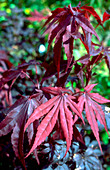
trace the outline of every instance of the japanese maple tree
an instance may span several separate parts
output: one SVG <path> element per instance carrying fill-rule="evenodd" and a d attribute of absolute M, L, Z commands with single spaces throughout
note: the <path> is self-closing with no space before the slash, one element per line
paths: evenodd
<path fill-rule="evenodd" d="M 15 68 L 11 66 L 5 71 L 3 71 L 0 80 L 0 90 L 2 91 L 7 84 L 8 86 L 8 92 L 11 93 L 11 89 L 14 85 L 16 79 L 21 79 L 28 78 L 33 84 L 33 91 L 27 96 L 23 95 L 10 106 L 6 113 L 6 116 L 0 124 L 0 136 L 6 135 L 13 130 L 11 137 L 12 146 L 16 156 L 20 159 L 26 169 L 24 157 L 28 157 L 33 152 L 39 165 L 38 150 L 39 146 L 49 137 L 51 142 L 57 139 L 61 139 L 66 141 L 66 150 L 64 156 L 65 157 L 68 152 L 72 142 L 74 139 L 84 144 L 83 138 L 77 128 L 77 122 L 80 120 L 84 125 L 86 118 L 99 145 L 101 152 L 102 150 L 99 135 L 99 130 L 97 120 L 103 125 L 108 133 L 105 117 L 105 114 L 102 109 L 101 104 L 108 103 L 110 102 L 110 100 L 106 99 L 99 94 L 91 92 L 96 84 L 91 84 L 91 79 L 93 75 L 92 69 L 100 62 L 104 59 L 108 67 L 110 70 L 110 49 L 102 45 L 96 31 L 90 23 L 90 16 L 92 15 L 97 21 L 97 26 L 100 25 L 103 27 L 103 23 L 109 19 L 110 15 L 106 11 L 103 15 L 103 21 L 96 12 L 93 7 L 83 5 L 82 7 L 80 2 L 77 7 L 72 7 L 71 4 L 67 7 L 62 8 L 58 8 L 51 12 L 51 15 L 45 16 L 36 11 L 28 19 L 31 21 L 41 21 L 42 19 L 46 20 L 42 28 L 45 28 L 44 34 L 48 33 L 48 43 L 47 56 L 48 56 L 51 45 L 53 45 L 53 57 L 49 64 L 45 57 L 45 61 L 30 61 L 27 63 L 22 63 Z M 74 43 L 78 38 L 86 49 L 86 54 L 78 59 L 76 60 L 74 56 L 74 50 L 75 48 Z M 36 76 L 37 74 L 37 65 L 46 71 L 36 82 L 31 79 L 29 67 L 31 65 L 36 68 Z M 23 144 L 25 131 L 27 133 L 29 144 L 31 147 L 29 153 L 23 153 Z M 99 42 L 98 44 L 94 43 L 92 39 L 93 34 Z M 73 82 L 77 80 L 77 81 L 80 86 L 73 88 Z M 66 89 L 67 80 L 71 81 L 71 87 Z M 66 54 L 68 60 L 64 60 L 64 53 Z M 52 76 L 55 76 L 55 81 L 51 82 Z M 50 79 L 51 84 L 46 84 L 45 82 Z M 4 58 L 0 58 L 1 62 Z"/>

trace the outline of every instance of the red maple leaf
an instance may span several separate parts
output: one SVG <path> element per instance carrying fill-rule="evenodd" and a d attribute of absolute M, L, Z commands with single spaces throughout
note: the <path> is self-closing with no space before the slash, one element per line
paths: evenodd
<path fill-rule="evenodd" d="M 98 142 L 99 146 L 101 150 L 102 152 L 102 150 L 99 137 L 99 131 L 97 121 L 98 119 L 99 121 L 102 125 L 104 125 L 106 131 L 108 132 L 105 120 L 105 115 L 103 111 L 101 106 L 97 103 L 103 104 L 104 103 L 110 102 L 110 100 L 108 100 L 103 97 L 97 93 L 90 93 L 90 92 L 96 84 L 90 84 L 85 87 L 85 91 L 79 98 L 79 102 L 78 104 L 81 112 L 83 111 L 84 105 L 85 103 L 85 110 L 87 119 L 96 138 Z"/>
<path fill-rule="evenodd" d="M 25 126 L 25 131 L 27 127 L 36 120 L 38 120 L 42 117 L 44 117 L 42 121 L 38 127 L 34 143 L 30 151 L 27 156 L 29 156 L 31 152 L 33 152 L 35 148 L 41 144 L 52 131 L 57 121 L 57 119 L 60 119 L 61 127 L 63 131 L 67 144 L 67 149 L 65 154 L 65 156 L 68 151 L 70 147 L 72 138 L 73 131 L 73 127 L 72 127 L 77 119 L 76 120 L 76 116 L 80 117 L 84 123 L 83 119 L 82 114 L 81 114 L 77 104 L 73 101 L 74 99 L 74 97 L 69 93 L 73 93 L 72 92 L 66 89 L 64 89 L 60 87 L 47 87 L 43 88 L 43 91 L 56 95 L 45 103 L 36 108 L 28 120 Z M 75 114 L 72 113 L 74 112 Z M 74 114 L 74 118 L 73 116 Z"/>
<path fill-rule="evenodd" d="M 104 12 L 103 17 L 103 23 L 107 20 L 109 20 L 110 18 L 110 14 L 108 12 Z"/>
<path fill-rule="evenodd" d="M 48 23 L 49 24 L 45 32 L 51 27 L 51 31 L 49 35 L 48 42 L 48 51 L 49 49 L 51 44 L 54 39 L 55 39 L 55 44 L 53 49 L 54 53 L 54 61 L 57 69 L 58 75 L 59 78 L 60 65 L 60 61 L 62 44 L 63 44 L 67 58 L 68 63 L 67 64 L 66 70 L 68 69 L 70 65 L 73 58 L 73 43 L 74 39 L 78 39 L 79 38 L 84 44 L 88 52 L 88 49 L 87 44 L 85 44 L 81 34 L 79 31 L 80 26 L 83 30 L 95 35 L 98 39 L 99 39 L 97 34 L 92 26 L 89 21 L 81 11 L 80 9 L 79 11 L 79 6 L 75 8 L 72 8 L 70 4 L 68 7 L 60 8 L 55 9 L 57 10 L 52 11 L 52 15 L 48 17 L 48 18 L 44 25 L 45 27 Z M 99 19 L 96 13 L 95 12 L 95 17 Z M 90 10 L 89 8 L 86 9 Z"/>

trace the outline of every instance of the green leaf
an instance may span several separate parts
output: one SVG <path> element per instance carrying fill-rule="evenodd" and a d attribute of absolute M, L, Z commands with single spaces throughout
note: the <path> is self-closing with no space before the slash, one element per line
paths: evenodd
<path fill-rule="evenodd" d="M 101 136 L 102 138 L 102 140 L 106 146 L 109 142 L 109 137 L 106 131 L 104 132 L 103 132 Z M 110 135 L 110 131 L 108 131 L 109 133 Z"/>

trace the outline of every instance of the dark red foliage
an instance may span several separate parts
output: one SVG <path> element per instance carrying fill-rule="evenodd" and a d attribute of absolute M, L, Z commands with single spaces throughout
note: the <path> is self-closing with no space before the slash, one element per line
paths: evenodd
<path fill-rule="evenodd" d="M 54 61 L 57 68 L 58 75 L 59 75 L 60 67 L 60 61 L 62 42 L 67 56 L 67 61 L 68 61 L 66 70 L 68 69 L 73 58 L 73 43 L 75 39 L 79 39 L 82 41 L 86 48 L 89 53 L 89 48 L 85 42 L 84 43 L 86 37 L 84 37 L 84 35 L 82 39 L 82 34 L 79 31 L 80 26 L 83 30 L 84 34 L 87 32 L 93 34 L 99 39 L 97 34 L 87 18 L 85 16 L 79 8 L 80 7 L 72 8 L 70 4 L 67 9 L 67 7 L 63 8 L 59 8 L 53 11 L 52 10 L 52 15 L 48 17 L 47 21 L 45 22 L 44 26 L 48 24 L 49 24 L 46 30 L 47 31 L 51 26 L 51 31 L 49 35 L 48 44 L 48 51 L 49 49 L 51 44 L 54 39 L 55 39 L 55 43 L 53 51 L 54 51 Z M 95 17 L 98 16 L 95 12 Z M 58 54 L 57 52 L 58 50 Z"/>
<path fill-rule="evenodd" d="M 30 96 L 22 97 L 13 104 L 6 113 L 7 116 L 6 117 L 0 124 L 0 136 L 5 135 L 12 131 L 13 129 L 13 132 L 11 136 L 11 140 L 13 147 L 14 152 L 15 150 L 15 155 L 21 160 L 24 166 L 25 166 L 23 150 L 23 146 L 24 132 L 24 127 L 27 119 L 28 119 L 35 109 L 37 107 L 41 104 L 46 101 L 44 96 L 43 95 L 41 91 L 40 91 L 35 95 Z M 34 124 L 30 125 L 28 128 L 28 133 L 29 143 L 31 146 L 31 142 L 34 134 L 34 127 L 35 129 L 38 125 L 38 123 L 34 122 Z M 37 159 L 37 155 L 35 155 L 36 157 Z"/>
<path fill-rule="evenodd" d="M 88 17 L 89 15 L 93 15 L 99 24 L 101 24 L 101 20 L 99 16 L 96 12 L 93 7 L 84 5 L 84 6 L 81 7 L 81 9 L 84 9 L 85 16 L 89 19 Z M 87 16 L 87 14 L 88 14 L 88 15 Z"/>
<path fill-rule="evenodd" d="M 80 4 L 76 7 L 71 7 L 71 4 L 67 7 L 62 8 L 58 8 L 50 13 L 53 13 L 49 16 L 44 17 L 42 14 L 36 11 L 32 13 L 32 17 L 28 18 L 28 20 L 35 21 L 35 20 L 40 21 L 47 18 L 47 19 L 43 27 L 47 26 L 45 33 L 49 30 L 48 45 L 48 53 L 52 43 L 54 44 L 53 51 L 53 60 L 49 64 L 45 62 L 40 63 L 35 61 L 31 61 L 27 63 L 23 63 L 14 68 L 12 66 L 8 61 L 6 55 L 1 50 L 0 55 L 0 61 L 2 61 L 0 67 L 1 76 L 0 79 L 0 90 L 4 90 L 6 84 L 10 91 L 16 79 L 25 79 L 26 75 L 31 81 L 33 81 L 29 75 L 29 69 L 28 71 L 30 65 L 38 65 L 42 68 L 45 69 L 45 73 L 41 77 L 40 81 L 34 84 L 34 91 L 28 96 L 23 96 L 10 106 L 3 121 L 0 124 L 0 136 L 5 135 L 12 131 L 11 140 L 15 154 L 21 161 L 24 167 L 26 168 L 25 165 L 23 149 L 24 133 L 26 131 L 28 136 L 29 144 L 31 148 L 29 152 L 26 157 L 30 155 L 32 151 L 33 152 L 39 164 L 37 149 L 45 140 L 49 136 L 51 141 L 60 137 L 65 140 L 67 147 L 65 151 L 65 157 L 68 152 L 72 142 L 74 139 L 84 144 L 82 135 L 78 130 L 76 126 L 77 121 L 80 120 L 84 125 L 85 123 L 83 117 L 84 112 L 94 134 L 98 142 L 99 146 L 102 152 L 99 135 L 99 130 L 97 120 L 104 126 L 106 131 L 108 132 L 106 126 L 105 115 L 100 105 L 104 103 L 110 102 L 110 101 L 101 96 L 97 93 L 90 93 L 90 92 L 96 84 L 89 84 L 92 76 L 92 68 L 96 66 L 100 61 L 105 60 L 109 69 L 110 69 L 110 52 L 108 47 L 104 47 L 101 45 L 96 44 L 92 42 L 92 35 L 95 35 L 99 42 L 100 43 L 99 37 L 90 22 L 90 15 L 93 15 L 97 21 L 100 25 L 110 18 L 110 16 L 106 11 L 103 16 L 103 22 L 95 11 L 94 8 L 86 5 L 82 6 Z M 84 45 L 87 52 L 84 56 L 82 56 L 77 60 L 74 59 L 74 41 L 79 38 Z M 80 88 L 84 88 L 84 92 L 80 91 L 79 87 L 73 90 L 73 86 L 71 86 L 71 90 L 67 89 L 65 85 L 68 82 L 69 76 L 72 83 L 77 80 L 80 84 Z M 51 76 L 55 76 L 55 82 L 51 82 L 48 87 L 43 86 L 44 81 L 50 80 Z M 63 60 L 62 51 L 63 46 L 65 53 L 67 57 L 66 61 Z M 7 63 L 8 69 L 5 70 L 3 67 L 3 62 Z M 74 74 L 72 68 L 74 64 Z M 80 33 L 80 27 L 82 31 Z M 95 47 L 98 47 L 97 51 Z M 54 39 L 56 41 L 53 43 Z"/>
<path fill-rule="evenodd" d="M 28 67 L 31 65 L 39 64 L 38 65 L 40 64 L 35 61 L 32 60 L 27 63 L 24 63 L 20 65 L 16 68 L 11 68 L 7 70 L 4 72 L 3 71 L 3 76 L 0 80 L 0 90 L 3 86 L 3 85 L 10 81 L 14 81 L 20 76 L 22 78 L 24 78 L 26 76 L 25 72 L 26 72 Z"/>

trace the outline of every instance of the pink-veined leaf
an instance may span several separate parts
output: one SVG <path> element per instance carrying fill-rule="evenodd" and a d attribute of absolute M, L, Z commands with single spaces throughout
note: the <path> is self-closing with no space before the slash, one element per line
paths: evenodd
<path fill-rule="evenodd" d="M 100 142 L 99 133 L 98 124 L 96 120 L 96 117 L 94 113 L 95 109 L 94 111 L 92 105 L 92 100 L 90 99 L 88 95 L 85 94 L 85 110 L 87 118 L 88 121 L 90 125 L 95 137 L 96 137 L 96 139 L 98 142 L 101 152 L 102 152 L 102 150 Z"/>
<path fill-rule="evenodd" d="M 66 105 L 65 96 L 64 99 L 62 99 L 60 106 L 60 118 L 61 126 L 63 130 L 64 134 L 64 136 L 66 139 L 67 145 L 67 149 L 65 155 L 65 157 L 71 145 L 72 136 L 73 132 L 72 123 L 72 115 L 71 110 L 70 112 Z"/>
<path fill-rule="evenodd" d="M 31 152 L 33 152 L 37 146 L 41 144 L 46 138 L 48 135 L 49 137 L 49 135 L 53 129 L 53 128 L 55 125 L 57 118 L 59 110 L 59 104 L 60 100 L 61 99 L 57 100 L 57 104 L 56 102 L 54 103 L 55 105 L 51 107 L 53 107 L 50 111 L 42 121 L 40 125 L 38 127 L 37 132 L 34 143 L 32 147 L 27 156 L 29 156 Z"/>
<path fill-rule="evenodd" d="M 97 93 L 90 93 L 90 92 L 96 84 L 91 84 L 85 87 L 85 92 L 80 96 L 78 100 L 79 100 L 78 106 L 79 105 L 81 113 L 83 111 L 84 103 L 85 105 L 85 110 L 87 119 L 96 138 L 98 142 L 99 146 L 102 152 L 101 144 L 100 143 L 99 132 L 97 120 L 99 120 L 100 123 L 104 125 L 105 129 L 107 132 L 108 133 L 106 124 L 105 119 L 105 115 L 101 107 L 98 103 L 102 104 L 105 103 L 110 102 L 110 100 L 106 99 Z"/>
<path fill-rule="evenodd" d="M 92 106 L 96 113 L 97 120 L 99 120 L 101 124 L 106 125 L 105 119 L 105 115 L 103 111 L 101 106 L 95 102 L 94 101 Z M 105 125 L 105 129 L 107 132 L 107 127 Z"/>
<path fill-rule="evenodd" d="M 41 105 L 37 108 L 36 108 L 28 120 L 25 126 L 24 132 L 29 125 L 30 124 L 36 120 L 37 120 L 41 117 L 45 115 L 49 112 L 49 109 L 50 111 L 56 101 L 59 99 L 59 96 L 55 96 L 55 97 L 49 100 L 45 103 Z"/>
<path fill-rule="evenodd" d="M 77 104 L 73 101 L 74 99 L 74 97 L 67 93 L 70 93 L 70 91 L 62 88 L 61 87 L 47 87 L 43 88 L 49 93 L 49 90 L 51 94 L 57 94 L 56 95 L 56 96 L 52 98 L 45 103 L 36 108 L 33 113 L 28 120 L 25 126 L 24 131 L 25 131 L 28 126 L 36 120 L 38 120 L 42 117 L 44 116 L 44 117 L 41 123 L 38 127 L 35 140 L 32 147 L 30 151 L 26 157 L 30 155 L 30 153 L 34 151 L 34 149 L 42 143 L 51 132 L 53 129 L 59 117 L 58 114 L 60 114 L 60 119 L 61 125 L 67 144 L 67 149 L 65 154 L 65 156 L 68 151 L 71 144 L 72 136 L 72 127 L 75 122 L 72 118 L 73 114 L 78 115 L 82 120 L 83 122 L 83 119 Z M 50 88 L 50 90 L 48 89 Z M 52 92 L 53 89 L 53 93 Z"/>

